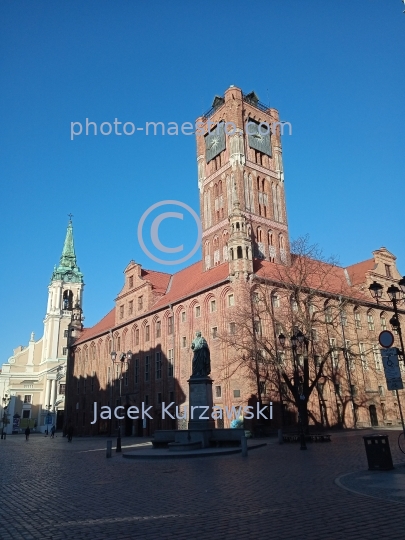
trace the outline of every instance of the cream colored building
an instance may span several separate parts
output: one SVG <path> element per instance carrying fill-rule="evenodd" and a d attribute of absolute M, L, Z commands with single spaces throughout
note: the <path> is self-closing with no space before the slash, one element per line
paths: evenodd
<path fill-rule="evenodd" d="M 15 349 L 13 354 L 1 368 L 0 379 L 0 396 L 1 400 L 0 405 L 0 421 L 5 416 L 3 407 L 9 401 L 6 413 L 10 422 L 4 427 L 7 434 L 24 429 L 28 425 L 42 432 L 54 425 L 61 430 L 65 422 L 64 415 L 66 379 L 66 368 L 69 334 L 72 330 L 72 319 L 81 326 L 82 314 L 83 275 L 77 265 L 74 247 L 72 223 L 70 219 L 67 229 L 66 236 L 59 265 L 55 266 L 48 289 L 48 299 L 44 325 L 44 333 L 42 338 L 36 341 L 32 332 L 27 346 L 20 346 Z"/>

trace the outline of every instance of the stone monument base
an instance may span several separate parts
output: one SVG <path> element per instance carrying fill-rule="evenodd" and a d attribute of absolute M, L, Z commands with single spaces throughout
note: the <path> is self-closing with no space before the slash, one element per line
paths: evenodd
<path fill-rule="evenodd" d="M 189 385 L 189 399 L 188 430 L 210 430 L 215 429 L 215 422 L 212 418 L 213 399 L 212 394 L 212 387 L 213 381 L 209 376 L 203 377 L 192 376 L 188 381 Z M 204 418 L 200 418 L 201 415 Z"/>

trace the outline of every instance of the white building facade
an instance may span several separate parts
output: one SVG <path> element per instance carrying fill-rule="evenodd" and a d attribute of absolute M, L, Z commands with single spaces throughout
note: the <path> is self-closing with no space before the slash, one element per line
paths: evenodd
<path fill-rule="evenodd" d="M 8 434 L 19 432 L 27 427 L 44 432 L 53 425 L 58 429 L 62 429 L 66 421 L 64 417 L 66 378 L 66 367 L 68 352 L 68 342 L 72 319 L 82 325 L 83 276 L 77 264 L 74 246 L 72 221 L 70 219 L 59 264 L 55 266 L 48 289 L 48 299 L 44 325 L 44 336 L 36 342 L 32 332 L 28 345 L 17 347 L 7 362 L 2 366 L 0 376 L 0 420 L 3 430 Z"/>

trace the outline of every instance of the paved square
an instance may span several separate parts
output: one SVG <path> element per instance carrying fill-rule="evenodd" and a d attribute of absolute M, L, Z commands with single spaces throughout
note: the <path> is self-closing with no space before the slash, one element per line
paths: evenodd
<path fill-rule="evenodd" d="M 273 538 L 278 539 L 336 539 L 403 538 L 404 506 L 399 502 L 362 496 L 341 488 L 334 483 L 336 478 L 347 473 L 361 471 L 360 478 L 369 476 L 362 436 L 366 431 L 333 434 L 331 443 L 310 443 L 306 452 L 300 450 L 297 444 L 279 445 L 269 438 L 267 446 L 250 452 L 246 459 L 239 454 L 212 458 L 199 458 L 169 461 L 140 461 L 124 459 L 114 452 L 112 460 L 105 457 L 106 439 L 96 438 L 73 439 L 71 444 L 59 435 L 54 440 L 33 434 L 27 443 L 23 435 L 8 436 L 6 441 L 0 441 L 1 484 L 0 499 L 0 540 L 19 539 L 193 539 Z M 405 462 L 405 457 L 396 447 L 397 431 L 389 433 L 394 463 Z M 123 439 L 123 451 L 130 451 L 126 446 L 145 443 L 145 439 Z"/>

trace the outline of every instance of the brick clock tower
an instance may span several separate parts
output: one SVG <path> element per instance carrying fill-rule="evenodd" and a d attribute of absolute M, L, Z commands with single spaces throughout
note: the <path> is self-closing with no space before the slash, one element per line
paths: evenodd
<path fill-rule="evenodd" d="M 231 276 L 247 276 L 253 272 L 253 258 L 289 264 L 290 256 L 284 188 L 281 141 L 278 111 L 260 103 L 255 93 L 243 94 L 240 88 L 230 86 L 223 97 L 215 97 L 211 110 L 197 120 L 196 140 L 197 139 L 198 183 L 200 194 L 200 210 L 203 232 L 202 242 L 204 271 L 225 262 L 229 264 Z"/>

